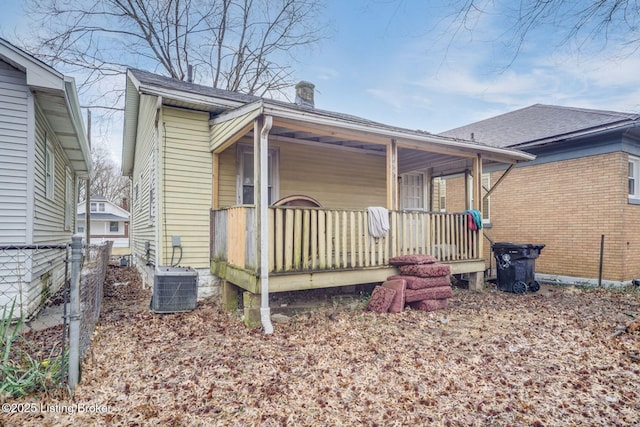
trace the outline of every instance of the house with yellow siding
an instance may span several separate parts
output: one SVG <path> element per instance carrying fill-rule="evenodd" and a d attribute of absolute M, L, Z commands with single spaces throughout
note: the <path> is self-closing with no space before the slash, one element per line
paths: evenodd
<path fill-rule="evenodd" d="M 387 262 L 391 257 L 404 254 L 433 254 L 451 266 L 452 273 L 469 275 L 472 286 L 481 286 L 485 265 L 482 236 L 475 230 L 469 230 L 464 212 L 444 211 L 440 201 L 440 176 L 465 171 L 480 177 L 484 168 L 530 160 L 535 157 L 522 152 L 386 125 L 350 115 L 315 108 L 313 85 L 305 81 L 297 85 L 296 102 L 291 103 L 230 92 L 168 78 L 140 70 L 128 70 L 127 79 L 122 171 L 132 179 L 131 224 L 130 236 L 133 260 L 150 284 L 158 266 L 190 266 L 199 272 L 199 296 L 221 293 L 225 304 L 232 304 L 242 291 L 245 310 L 259 309 L 264 319 L 268 314 L 268 293 L 378 282 L 397 271 Z M 465 187 L 470 200 L 481 200 L 481 185 Z M 370 232 L 375 218 L 388 228 L 381 236 Z M 481 203 L 467 204 L 465 209 L 481 209 Z"/>

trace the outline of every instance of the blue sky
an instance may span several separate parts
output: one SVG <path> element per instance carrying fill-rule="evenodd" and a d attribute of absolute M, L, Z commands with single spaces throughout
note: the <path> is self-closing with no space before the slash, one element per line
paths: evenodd
<path fill-rule="evenodd" d="M 455 38 L 446 18 L 452 11 L 447 0 L 328 0 L 324 15 L 328 38 L 293 64 L 295 79 L 312 81 L 316 86 L 316 107 L 355 115 L 393 125 L 436 133 L 536 103 L 633 112 L 640 110 L 640 55 L 626 52 L 613 43 L 582 46 L 581 55 L 573 45 L 561 45 L 559 29 L 549 26 L 536 29 L 525 42 L 515 60 L 507 20 L 508 6 L 516 3 L 506 1 L 486 2 L 495 5 L 487 13 L 477 15 L 473 32 L 460 31 Z M 0 0 L 2 7 L 0 18 L 0 33 L 11 41 L 11 30 L 20 28 L 27 20 L 23 15 L 19 0 Z M 116 158 L 120 157 L 121 130 L 113 129 L 100 137 L 112 150 Z"/>

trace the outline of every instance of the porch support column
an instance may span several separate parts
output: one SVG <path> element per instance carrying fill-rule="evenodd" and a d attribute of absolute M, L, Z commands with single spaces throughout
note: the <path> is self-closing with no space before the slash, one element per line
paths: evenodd
<path fill-rule="evenodd" d="M 473 204 L 472 208 L 480 211 L 482 216 L 482 209 L 483 205 L 482 194 L 482 176 L 483 172 L 482 167 L 482 155 L 478 153 L 476 157 L 473 160 Z M 484 288 L 484 271 L 472 272 L 469 276 L 469 290 L 480 291 Z M 484 258 L 484 251 L 483 247 L 484 239 L 479 231 L 478 240 L 478 258 Z"/>
<path fill-rule="evenodd" d="M 268 242 L 269 237 L 268 226 L 268 141 L 269 133 L 273 124 L 273 117 L 268 115 L 258 119 L 254 123 L 254 199 L 256 204 L 257 216 L 256 214 L 258 237 L 258 245 L 257 250 L 259 262 L 259 278 L 261 289 L 261 294 L 260 317 L 265 334 L 273 334 L 273 328 L 270 317 L 269 296 L 269 282 L 268 259 L 269 255 Z"/>
<path fill-rule="evenodd" d="M 397 140 L 392 139 L 389 145 L 387 145 L 387 208 L 390 210 L 398 210 L 398 167 L 397 144 Z"/>
<path fill-rule="evenodd" d="M 481 154 L 477 154 L 477 156 L 473 160 L 473 183 L 474 183 L 472 191 L 473 191 L 473 204 L 472 209 L 476 209 L 482 212 L 482 159 Z"/>

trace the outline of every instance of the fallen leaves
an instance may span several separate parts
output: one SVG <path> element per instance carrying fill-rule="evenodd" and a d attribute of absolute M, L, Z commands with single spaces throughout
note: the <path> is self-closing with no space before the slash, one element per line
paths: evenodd
<path fill-rule="evenodd" d="M 448 309 L 431 313 L 407 310 L 397 314 L 380 314 L 364 311 L 365 304 L 319 308 L 277 324 L 274 335 L 266 336 L 259 331 L 246 329 L 234 314 L 222 311 L 214 300 L 202 302 L 194 312 L 160 315 L 149 311 L 149 295 L 134 277 L 114 278 L 106 286 L 103 312 L 92 347 L 94 357 L 84 360 L 81 383 L 76 390 L 75 402 L 109 406 L 108 414 L 3 414 L 0 420 L 7 425 L 314 425 L 564 425 L 634 425 L 640 412 L 639 366 L 630 355 L 640 354 L 640 330 L 628 328 L 622 336 L 610 337 L 616 325 L 625 324 L 629 313 L 639 314 L 640 294 L 631 292 L 585 291 L 575 288 L 566 294 L 560 286 L 538 294 L 514 295 L 493 290 L 477 293 L 456 289 Z"/>

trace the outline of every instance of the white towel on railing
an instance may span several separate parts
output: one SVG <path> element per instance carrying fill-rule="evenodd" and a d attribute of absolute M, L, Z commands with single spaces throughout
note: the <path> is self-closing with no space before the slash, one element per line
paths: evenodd
<path fill-rule="evenodd" d="M 377 238 L 385 237 L 389 230 L 389 213 L 387 209 L 383 207 L 368 207 L 368 214 L 369 232 L 372 237 Z"/>

